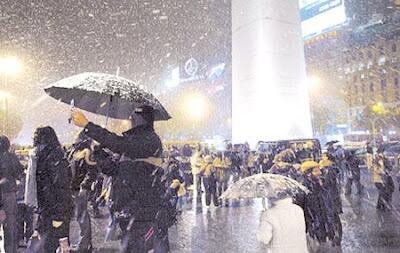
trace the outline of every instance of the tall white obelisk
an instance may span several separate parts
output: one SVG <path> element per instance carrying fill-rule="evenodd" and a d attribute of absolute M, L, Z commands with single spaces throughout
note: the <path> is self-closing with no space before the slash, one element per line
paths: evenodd
<path fill-rule="evenodd" d="M 232 0 L 232 79 L 233 83 L 232 106 L 233 113 L 232 118 L 233 143 L 241 143 L 247 141 L 251 144 L 255 144 L 258 140 L 274 140 L 312 137 L 312 132 L 309 101 L 306 83 L 304 48 L 301 31 L 301 26 L 298 0 Z"/>

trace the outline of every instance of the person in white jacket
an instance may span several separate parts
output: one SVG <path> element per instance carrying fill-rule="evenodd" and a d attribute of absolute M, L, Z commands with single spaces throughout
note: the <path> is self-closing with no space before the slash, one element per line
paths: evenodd
<path fill-rule="evenodd" d="M 269 252 L 274 253 L 308 253 L 307 246 L 306 231 L 304 214 L 302 208 L 294 204 L 293 203 L 292 198 L 285 198 L 273 202 L 271 208 L 264 211 L 261 216 L 261 220 L 259 230 L 257 236 L 258 241 L 268 246 Z"/>

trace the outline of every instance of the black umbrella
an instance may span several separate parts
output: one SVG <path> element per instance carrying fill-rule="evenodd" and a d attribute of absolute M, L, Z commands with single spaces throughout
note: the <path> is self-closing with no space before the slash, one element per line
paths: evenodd
<path fill-rule="evenodd" d="M 325 144 L 325 146 L 333 145 L 339 142 L 340 141 L 335 140 L 334 141 L 330 141 Z"/>
<path fill-rule="evenodd" d="M 140 87 L 133 81 L 114 75 L 99 73 L 82 73 L 61 80 L 45 88 L 45 92 L 55 99 L 74 106 L 83 110 L 94 113 L 117 119 L 128 119 L 136 107 L 145 105 L 150 106 L 154 109 L 154 116 L 156 121 L 169 120 L 171 117 L 162 105 L 151 93 Z"/>

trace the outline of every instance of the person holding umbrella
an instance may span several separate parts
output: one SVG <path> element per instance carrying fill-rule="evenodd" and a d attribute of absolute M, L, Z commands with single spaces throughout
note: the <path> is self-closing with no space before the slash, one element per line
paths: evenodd
<path fill-rule="evenodd" d="M 122 252 L 147 252 L 153 249 L 155 253 L 169 252 L 168 233 L 169 220 L 164 210 L 163 195 L 166 189 L 161 179 L 161 164 L 162 144 L 160 139 L 154 130 L 154 108 L 145 105 L 135 108 L 130 117 L 132 128 L 121 136 L 113 133 L 89 121 L 81 111 L 73 110 L 71 114 L 71 119 L 75 125 L 84 129 L 85 134 L 100 143 L 102 147 L 110 150 L 114 153 L 122 155 L 118 162 L 110 163 L 105 159 L 96 162 L 105 174 L 112 176 L 115 184 L 115 195 L 114 206 L 120 226 L 123 232 Z"/>

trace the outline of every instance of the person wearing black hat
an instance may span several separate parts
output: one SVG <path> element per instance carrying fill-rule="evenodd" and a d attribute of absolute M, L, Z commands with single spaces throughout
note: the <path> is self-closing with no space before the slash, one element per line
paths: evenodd
<path fill-rule="evenodd" d="M 161 140 L 154 130 L 154 119 L 153 108 L 145 105 L 134 110 L 130 117 L 132 128 L 120 136 L 90 122 L 82 112 L 74 110 L 71 114 L 71 119 L 76 126 L 84 128 L 85 134 L 97 141 L 103 148 L 121 156 L 120 160 L 116 162 L 111 160 L 104 152 L 95 155 L 95 159 L 102 172 L 113 177 L 113 193 L 114 197 L 112 208 L 118 220 L 123 233 L 122 246 L 122 252 L 131 252 L 144 253 L 153 249 L 155 253 L 169 252 L 168 237 L 168 231 L 172 218 L 168 216 L 167 204 L 164 198 L 166 187 L 162 177 L 161 156 L 163 152 Z"/>
<path fill-rule="evenodd" d="M 10 152 L 10 141 L 6 136 L 2 135 L 0 138 L 0 176 L 2 207 L 5 213 L 6 217 L 4 223 L 4 228 L 5 250 L 8 253 L 12 253 L 17 252 L 17 234 L 16 227 L 17 223 L 16 219 L 17 205 L 16 195 L 17 187 L 17 180 L 23 176 L 23 167 L 20 163 L 16 155 Z"/>

